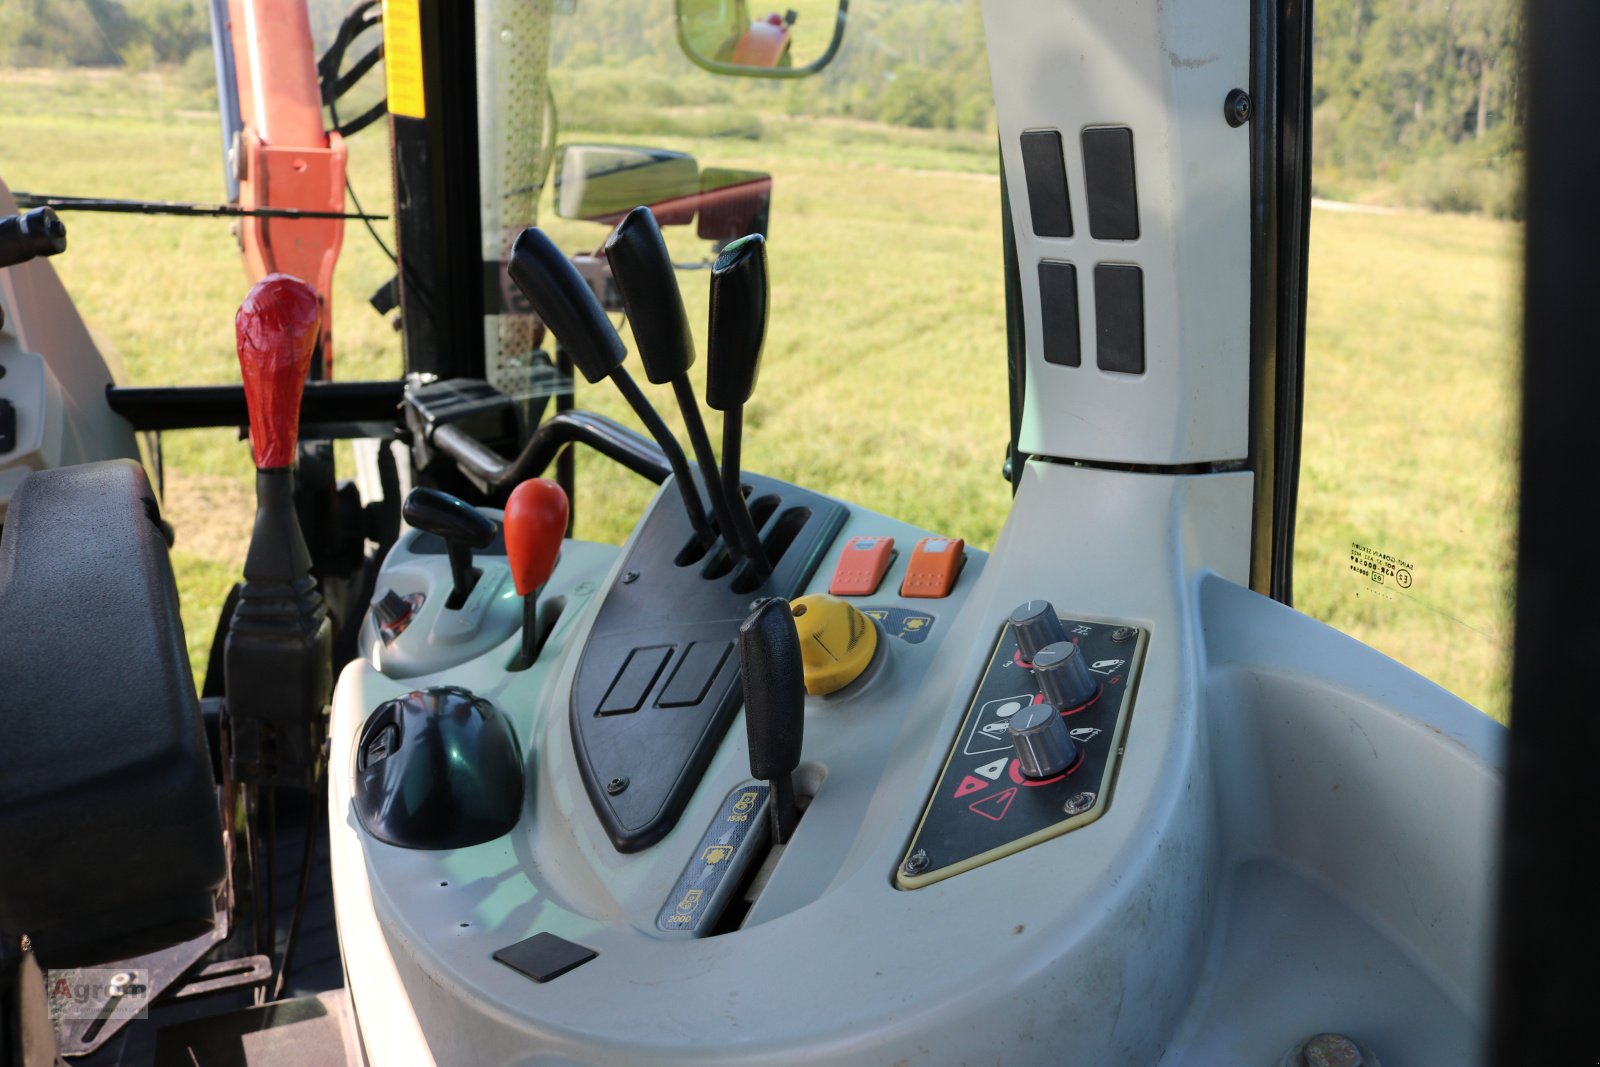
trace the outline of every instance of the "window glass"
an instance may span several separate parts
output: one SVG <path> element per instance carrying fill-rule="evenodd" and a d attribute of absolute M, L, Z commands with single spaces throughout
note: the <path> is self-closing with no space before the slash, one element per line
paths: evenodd
<path fill-rule="evenodd" d="M 1493 715 L 1504 717 L 1508 704 L 1516 512 L 1523 114 L 1517 84 L 1520 38 L 1519 6 L 1507 0 L 1445 5 L 1398 0 L 1321 0 L 1316 7 L 1314 188 L 1302 454 L 1295 566 L 1295 606 L 1380 649 Z"/>

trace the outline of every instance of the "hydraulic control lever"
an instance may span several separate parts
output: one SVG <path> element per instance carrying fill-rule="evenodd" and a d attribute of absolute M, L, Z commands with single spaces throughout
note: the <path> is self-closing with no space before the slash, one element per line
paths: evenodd
<path fill-rule="evenodd" d="M 67 229 L 51 207 L 40 207 L 17 215 L 0 217 L 0 268 L 18 265 L 39 257 L 53 256 L 65 251 L 67 243 Z"/>
<path fill-rule="evenodd" d="M 320 310 L 316 291 L 296 278 L 272 273 L 256 284 L 245 298 L 236 317 L 237 345 L 250 423 L 250 440 L 257 469 L 257 512 L 238 601 L 225 646 L 226 695 L 234 773 L 243 782 L 309 785 L 319 754 L 332 685 L 332 630 L 327 608 L 310 573 L 311 559 L 293 504 L 293 467 L 296 455 L 302 390 L 320 333 Z"/>
<path fill-rule="evenodd" d="M 672 385 L 718 525 L 734 555 L 759 560 L 760 546 L 744 535 L 754 527 L 736 523 L 722 488 L 716 460 L 687 371 L 695 361 L 694 343 L 670 255 L 652 210 L 640 205 L 626 215 L 606 242 L 605 253 L 635 335 L 648 382 Z"/>
<path fill-rule="evenodd" d="M 560 486 L 549 480 L 538 478 L 524 481 L 509 495 L 504 514 L 505 541 L 509 563 L 517 593 L 523 598 L 524 613 L 521 651 L 512 669 L 526 669 L 537 658 L 543 638 L 537 619 L 537 606 L 540 592 L 555 568 L 567 527 L 569 507 L 567 496 Z"/>
<path fill-rule="evenodd" d="M 769 296 L 764 236 L 754 233 L 727 244 L 712 266 L 710 288 L 707 390 L 707 405 L 723 413 L 722 490 L 740 530 L 739 543 L 754 546 L 750 562 L 764 576 L 769 569 L 743 495 L 740 466 L 743 411 L 755 388 L 767 322 Z"/>
<path fill-rule="evenodd" d="M 452 591 L 445 604 L 447 610 L 459 610 L 465 603 L 482 572 L 472 566 L 472 550 L 485 549 L 493 542 L 496 532 L 495 523 L 459 498 L 438 490 L 419 487 L 410 491 L 402 506 L 402 516 L 408 524 L 420 530 L 437 535 L 445 541 L 452 574 Z"/>
<path fill-rule="evenodd" d="M 576 367 L 591 385 L 609 377 L 666 454 L 695 534 L 709 544 L 713 537 L 681 446 L 622 365 L 626 350 L 599 301 L 564 253 L 538 227 L 529 227 L 516 239 L 507 268 L 509 276 L 561 342 Z"/>
<path fill-rule="evenodd" d="M 770 809 L 774 844 L 788 843 L 799 817 L 792 776 L 800 761 L 804 724 L 805 679 L 800 642 L 790 603 L 780 597 L 764 601 L 741 625 L 739 646 L 749 750 L 752 776 L 772 785 Z"/>

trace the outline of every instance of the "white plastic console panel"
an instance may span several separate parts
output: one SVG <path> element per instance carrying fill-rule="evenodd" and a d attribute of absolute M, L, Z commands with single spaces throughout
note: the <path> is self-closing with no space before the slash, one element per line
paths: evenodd
<path fill-rule="evenodd" d="M 1470 1064 L 1481 1039 L 1502 727 L 1359 643 L 1242 589 L 1251 476 L 1123 474 L 1032 462 L 993 556 L 975 556 L 951 601 L 933 605 L 935 632 L 921 646 L 886 640 L 890 660 L 863 692 L 808 702 L 804 780 L 817 795 L 741 930 L 695 941 L 656 930 L 655 915 L 724 795 L 747 777 L 744 727 L 735 721 L 679 826 L 660 843 L 634 856 L 615 852 L 594 815 L 573 764 L 566 698 L 591 611 L 559 629 L 539 666 L 512 677 L 502 670 L 515 639 L 461 668 L 396 682 L 357 662 L 340 679 L 333 717 L 333 767 L 349 768 L 353 735 L 378 701 L 428 681 L 466 685 L 511 713 L 530 757 L 525 816 L 506 838 L 449 853 L 397 850 L 366 837 L 351 814 L 348 773 L 330 778 L 336 899 L 348 973 L 367 1047 L 376 1062 L 629 1064 L 991 1062 L 1109 1065 L 1272 1063 L 1299 1039 L 1329 1029 L 1358 1035 L 1388 1064 Z M 1104 818 L 1067 835 L 911 893 L 893 888 L 893 874 L 1000 623 L 1017 602 L 1043 596 L 1063 612 L 1129 620 L 1151 634 L 1115 791 Z M 597 959 L 542 985 L 493 960 L 492 952 L 544 930 L 597 950 Z M 893 521 L 855 510 L 838 543 L 857 533 L 917 534 Z M 596 560 L 569 547 L 562 566 L 591 571 Z M 1092 520 L 1062 522 L 1061 500 Z"/>
<path fill-rule="evenodd" d="M 0 270 L 0 306 L 5 321 L 0 330 L 0 399 L 8 399 L 16 410 L 17 445 L 0 456 L 0 523 L 12 492 L 29 471 L 112 458 L 141 458 L 131 425 L 110 410 L 104 395 L 107 387 L 125 378 L 119 361 L 87 329 L 49 260 L 35 260 Z M 17 207 L 8 187 L 0 180 L 0 215 L 16 213 Z"/>
<path fill-rule="evenodd" d="M 1249 89 L 1250 4 L 1171 0 L 1085 0 L 1031 4 L 988 0 L 984 14 L 1001 147 L 1016 241 L 1026 335 L 1026 397 L 1019 447 L 1028 454 L 1107 462 L 1171 465 L 1239 460 L 1247 455 L 1250 294 L 1250 127 L 1229 127 L 1223 105 L 1231 89 Z M 1106 126 L 1131 129 L 1139 232 L 1137 240 L 1095 240 L 1089 231 L 1082 131 Z M 1115 373 L 1097 367 L 1096 265 L 1137 265 L 1143 276 L 1145 372 Z M 1021 135 L 1030 130 L 1055 130 L 1061 137 L 1073 224 L 1071 237 L 1036 237 L 1022 161 Z M 1075 266 L 1081 366 L 1065 366 L 1045 360 L 1038 264 L 1043 259 Z"/>

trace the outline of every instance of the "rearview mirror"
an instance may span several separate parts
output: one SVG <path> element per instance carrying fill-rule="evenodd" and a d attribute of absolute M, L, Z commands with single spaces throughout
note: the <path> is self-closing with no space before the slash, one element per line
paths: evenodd
<path fill-rule="evenodd" d="M 831 62 L 843 38 L 848 0 L 786 0 L 796 6 L 780 11 L 753 10 L 747 0 L 677 0 L 677 28 L 680 47 L 694 63 L 716 73 L 775 78 L 797 78 L 814 74 Z"/>
<path fill-rule="evenodd" d="M 564 145 L 555 168 L 555 211 L 560 218 L 588 220 L 613 225 L 637 205 L 650 205 L 661 225 L 682 225 L 692 222 L 701 190 L 699 166 L 691 155 L 663 149 L 615 145 Z"/>

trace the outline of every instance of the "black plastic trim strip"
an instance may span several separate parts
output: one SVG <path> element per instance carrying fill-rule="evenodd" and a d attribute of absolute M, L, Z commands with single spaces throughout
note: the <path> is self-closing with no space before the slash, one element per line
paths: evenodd
<path fill-rule="evenodd" d="M 1600 601 L 1600 556 L 1594 552 L 1594 523 L 1580 501 L 1588 494 L 1595 447 L 1595 397 L 1600 394 L 1600 319 L 1594 311 L 1594 249 L 1600 241 L 1600 214 L 1594 210 L 1594 175 L 1600 171 L 1600 141 L 1592 136 L 1594 100 L 1600 96 L 1600 69 L 1592 51 L 1600 33 L 1600 5 L 1581 0 L 1528 0 L 1525 27 L 1527 161 L 1520 494 L 1511 732 L 1504 787 L 1499 914 L 1489 1046 L 1484 1062 L 1503 1067 L 1531 1064 L 1591 1063 L 1600 1058 L 1592 1019 L 1600 990 L 1600 923 L 1594 920 L 1594 881 L 1582 873 L 1581 857 L 1593 851 L 1600 810 L 1593 760 L 1600 747 L 1600 715 L 1594 714 L 1595 607 Z"/>
<path fill-rule="evenodd" d="M 1249 459 L 1257 478 L 1253 513 L 1250 588 L 1289 605 L 1292 601 L 1292 574 L 1301 438 L 1310 209 L 1311 0 L 1256 0 L 1252 8 L 1251 144 L 1251 321 Z"/>

